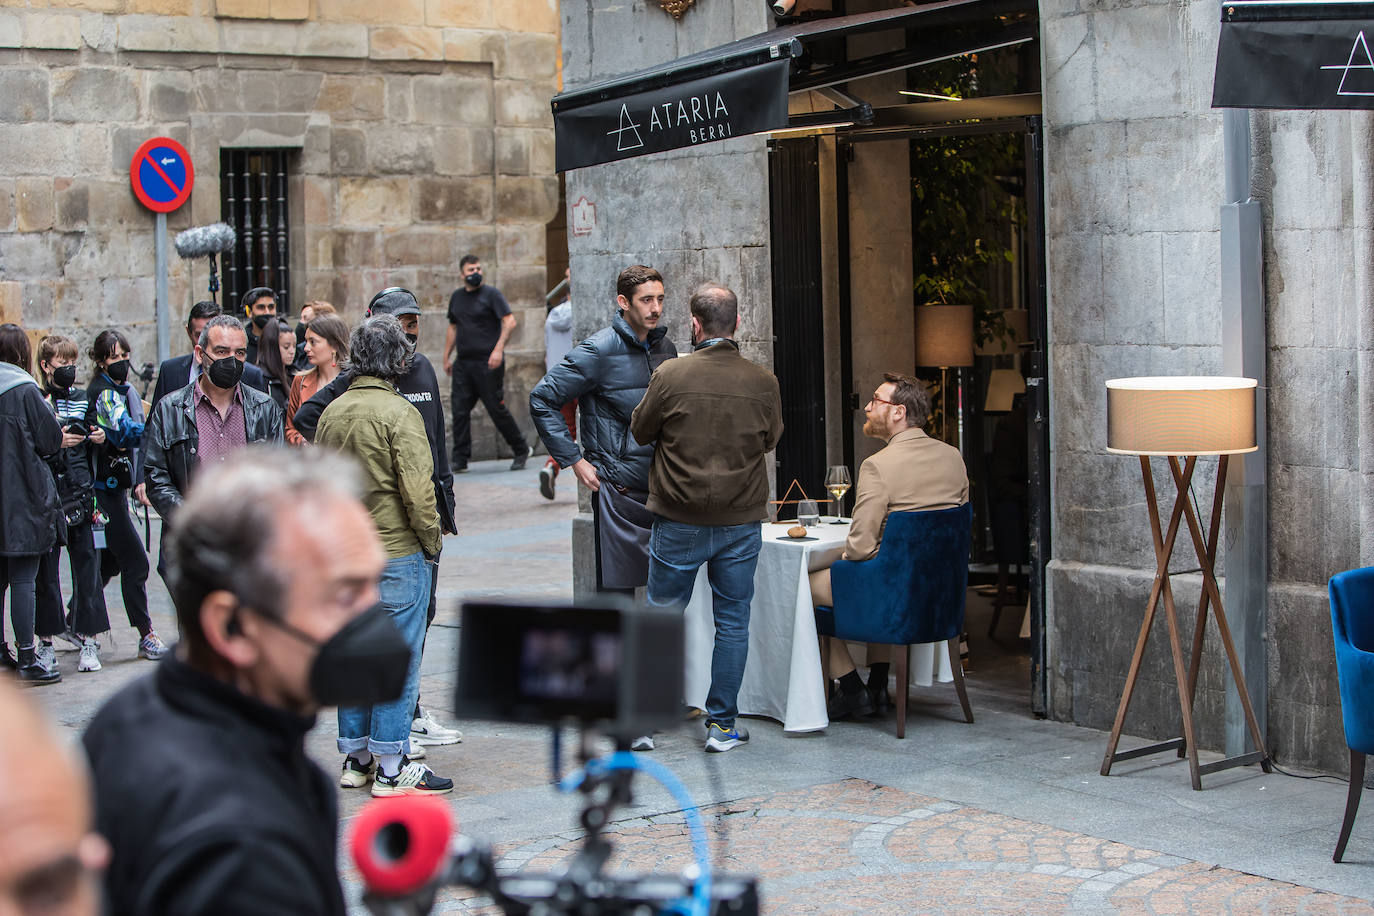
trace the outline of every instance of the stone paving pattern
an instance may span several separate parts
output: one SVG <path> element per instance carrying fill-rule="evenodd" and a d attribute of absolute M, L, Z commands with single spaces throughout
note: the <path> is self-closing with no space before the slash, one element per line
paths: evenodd
<path fill-rule="evenodd" d="M 906 741 L 895 740 L 890 719 L 834 724 L 824 734 L 788 735 L 768 720 L 750 720 L 751 743 L 726 755 L 703 755 L 698 723 L 658 737 L 653 758 L 676 772 L 706 811 L 713 857 L 724 871 L 758 874 L 768 913 L 1072 912 L 1175 913 L 1368 913 L 1374 892 L 1374 812 L 1357 821 L 1346 866 L 1330 863 L 1346 787 L 1335 779 L 1300 780 L 1247 768 L 1207 777 L 1203 793 L 1189 791 L 1185 767 L 1170 755 L 1119 764 L 1110 778 L 1097 776 L 1105 734 L 1030 717 L 1023 696 L 996 687 L 975 643 L 970 690 L 977 723 L 964 725 L 949 687 L 915 691 Z M 554 503 L 537 496 L 537 460 L 523 473 L 506 472 L 506 462 L 479 462 L 457 481 L 461 535 L 447 537 L 439 575 L 440 615 L 429 635 L 421 682 L 425 701 L 466 733 L 462 744 L 429 748 L 428 763 L 457 783 L 450 801 L 464 832 L 495 847 L 502 867 L 556 867 L 578 849 L 577 800 L 552 788 L 548 729 L 504 723 L 455 720 L 452 712 L 458 599 L 477 595 L 557 600 L 572 593 L 568 533 L 577 502 L 567 474 Z M 664 791 L 640 778 L 634 803 L 615 821 L 613 869 L 679 870 L 691 861 L 679 805 Z M 133 631 L 121 626 L 102 654 L 104 672 L 77 674 L 75 653 L 58 653 L 66 681 L 32 692 L 72 740 L 111 693 L 152 666 L 136 660 Z M 309 754 L 331 773 L 338 769 L 334 715 L 326 713 L 308 739 Z M 441 894 L 437 912 L 492 913 L 480 894 L 454 889 Z M 166 592 L 155 575 L 149 583 L 154 620 L 166 636 L 176 632 Z M 340 792 L 343 832 L 369 797 L 360 790 Z M 361 887 L 345 850 L 339 859 L 348 900 L 358 901 Z M 112 621 L 124 621 L 117 588 L 107 591 Z"/>

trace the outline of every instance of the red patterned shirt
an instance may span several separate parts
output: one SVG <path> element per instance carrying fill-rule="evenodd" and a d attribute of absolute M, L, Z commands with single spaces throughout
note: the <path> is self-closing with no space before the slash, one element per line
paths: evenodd
<path fill-rule="evenodd" d="M 197 383 L 195 416 L 199 440 L 198 447 L 199 464 L 203 466 L 223 461 L 232 451 L 246 446 L 246 423 L 239 386 L 235 386 L 228 413 L 222 416 L 206 394 L 202 386 Z"/>

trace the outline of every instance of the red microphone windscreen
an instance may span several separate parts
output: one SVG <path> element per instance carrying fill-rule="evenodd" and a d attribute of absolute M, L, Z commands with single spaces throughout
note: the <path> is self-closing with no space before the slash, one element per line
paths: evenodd
<path fill-rule="evenodd" d="M 350 843 L 354 860 L 369 889 L 384 896 L 401 896 L 422 887 L 435 876 L 444 860 L 454 828 L 454 818 L 447 805 L 437 798 L 416 796 L 376 799 L 363 808 L 353 824 Z"/>

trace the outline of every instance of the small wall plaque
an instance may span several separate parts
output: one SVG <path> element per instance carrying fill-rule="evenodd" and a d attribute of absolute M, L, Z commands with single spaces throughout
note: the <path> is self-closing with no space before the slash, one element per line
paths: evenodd
<path fill-rule="evenodd" d="M 662 9 L 669 14 L 675 19 L 680 19 L 685 12 L 695 3 L 695 0 L 657 0 Z"/>

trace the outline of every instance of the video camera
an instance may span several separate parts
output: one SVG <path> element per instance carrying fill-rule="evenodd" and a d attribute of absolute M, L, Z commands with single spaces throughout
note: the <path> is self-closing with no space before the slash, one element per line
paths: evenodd
<path fill-rule="evenodd" d="M 473 602 L 462 605 L 456 710 L 461 717 L 554 725 L 554 779 L 587 797 L 579 820 L 586 832 L 583 846 L 562 871 L 497 873 L 491 848 L 454 832 L 452 813 L 442 800 L 422 798 L 383 799 L 370 804 L 355 821 L 351 841 L 352 854 L 368 886 L 363 902 L 375 916 L 416 916 L 430 912 L 439 888 L 462 885 L 484 892 L 507 914 L 721 914 L 758 915 L 758 892 L 753 877 L 712 875 L 699 815 L 679 781 L 665 768 L 628 752 L 632 737 L 677 726 L 682 717 L 683 623 L 681 613 L 635 608 L 624 602 L 573 606 Z M 632 803 L 631 781 L 636 770 L 647 770 L 676 794 L 691 828 L 697 865 L 682 874 L 607 876 L 602 870 L 612 851 L 604 832 L 616 807 Z M 572 720 L 582 728 L 582 770 L 559 780 L 558 726 Z M 620 750 L 606 758 L 590 758 L 588 731 L 609 734 Z"/>

